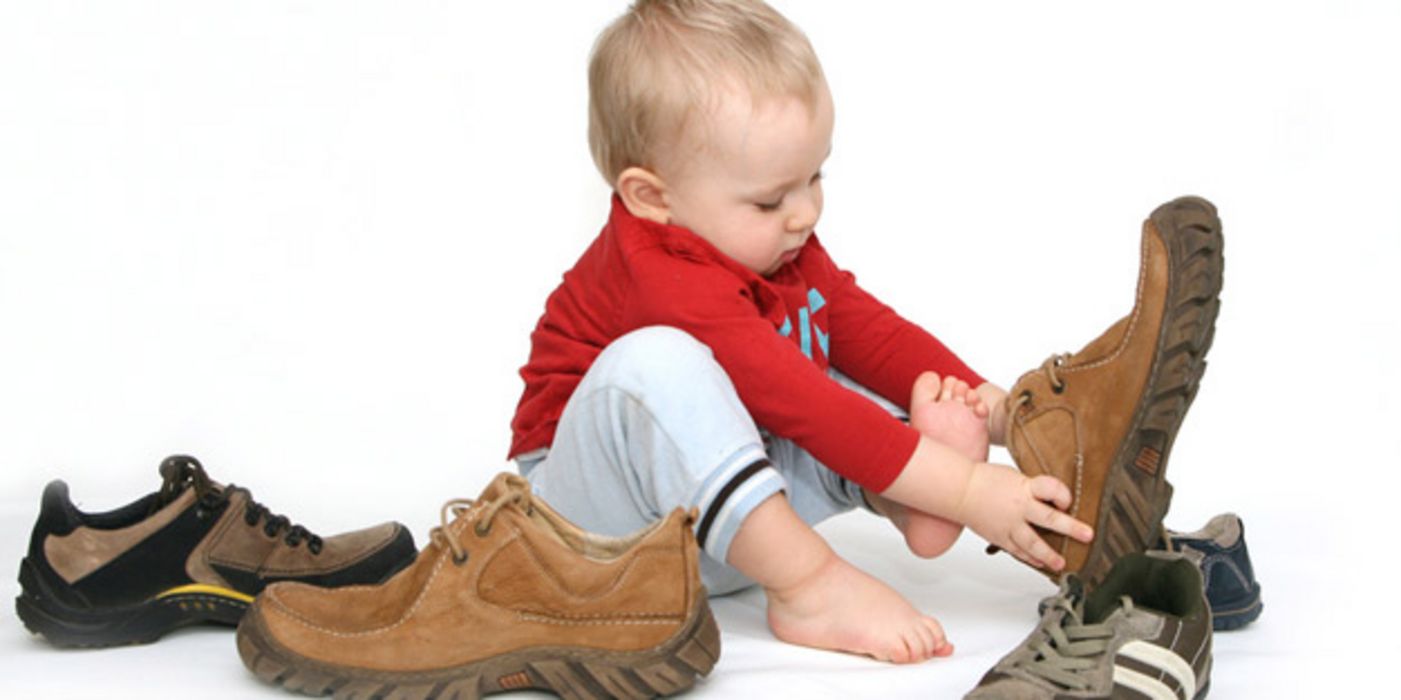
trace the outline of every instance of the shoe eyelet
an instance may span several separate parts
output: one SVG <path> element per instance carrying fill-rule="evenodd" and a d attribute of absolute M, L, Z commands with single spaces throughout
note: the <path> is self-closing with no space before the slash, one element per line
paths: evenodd
<path fill-rule="evenodd" d="M 1063 393 L 1065 389 L 1065 385 L 1066 384 L 1062 383 L 1057 385 L 1052 385 L 1052 392 L 1058 395 Z"/>
<path fill-rule="evenodd" d="M 480 538 L 485 537 L 490 534 L 491 529 L 489 525 L 485 527 L 478 525 L 474 527 L 474 533 Z"/>
<path fill-rule="evenodd" d="M 452 561 L 455 566 L 462 567 L 468 560 L 470 554 L 464 551 L 460 559 L 457 554 L 453 553 L 451 556 Z"/>

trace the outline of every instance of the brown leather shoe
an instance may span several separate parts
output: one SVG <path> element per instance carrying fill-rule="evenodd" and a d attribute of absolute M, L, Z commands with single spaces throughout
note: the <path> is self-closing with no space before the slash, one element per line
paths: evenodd
<path fill-rule="evenodd" d="M 21 591 L 15 607 L 26 627 L 60 647 L 91 647 L 152 642 L 174 628 L 203 622 L 235 626 L 257 593 L 274 580 L 298 580 L 327 586 L 378 583 L 409 564 L 417 553 L 410 532 L 400 524 L 388 523 L 323 539 L 253 500 L 247 489 L 213 482 L 195 458 L 176 454 L 160 464 L 161 490 L 107 513 L 83 513 L 70 502 L 67 484 L 56 479 L 45 489 L 27 555 L 20 566 Z"/>
<path fill-rule="evenodd" d="M 1088 545 L 1060 535 L 1042 532 L 1047 542 L 1067 559 L 1065 573 L 1077 573 L 1091 584 L 1098 583 L 1119 556 L 1144 551 L 1158 541 L 1173 489 L 1164 477 L 1170 449 L 1206 366 L 1204 357 L 1212 342 L 1223 269 L 1221 226 L 1214 207 L 1202 198 L 1184 197 L 1158 207 L 1143 225 L 1140 277 L 1133 311 L 1076 354 L 1054 356 L 1020 378 L 1008 395 L 1008 449 L 1020 469 L 1028 475 L 1050 474 L 1070 486 L 1073 499 L 1068 513 L 1095 528 L 1096 538 Z"/>
<path fill-rule="evenodd" d="M 623 539 L 582 532 L 530 493 L 530 484 L 520 477 L 502 473 L 474 501 L 452 501 L 443 507 L 443 522 L 414 563 L 382 585 L 329 589 L 294 583 L 271 585 L 256 601 L 237 631 L 238 648 L 245 665 L 263 680 L 312 695 L 334 694 L 337 699 L 369 697 L 472 698 L 493 692 L 535 688 L 572 698 L 643 698 L 685 690 L 711 670 L 719 655 L 719 633 L 699 578 L 697 547 L 691 529 L 693 517 L 678 509 L 650 527 Z"/>

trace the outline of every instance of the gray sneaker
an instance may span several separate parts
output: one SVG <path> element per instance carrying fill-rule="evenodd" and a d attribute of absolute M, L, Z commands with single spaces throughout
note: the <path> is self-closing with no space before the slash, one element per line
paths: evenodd
<path fill-rule="evenodd" d="M 1035 631 L 1016 649 L 999 661 L 964 700 L 1068 700 L 1072 699 L 1199 700 L 1207 695 L 1211 665 L 1212 623 L 1198 567 L 1178 553 L 1129 554 L 1119 559 L 1099 586 L 1086 593 L 1079 577 L 1068 576 L 1058 594 L 1043 602 L 1044 613 Z"/>

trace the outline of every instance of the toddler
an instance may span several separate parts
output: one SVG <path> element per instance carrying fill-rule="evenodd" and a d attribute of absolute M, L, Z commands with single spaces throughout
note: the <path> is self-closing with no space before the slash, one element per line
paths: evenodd
<path fill-rule="evenodd" d="M 633 532 L 678 506 L 698 509 L 694 532 L 702 550 L 702 578 L 713 595 L 758 583 L 766 591 L 769 628 L 782 640 L 906 663 L 949 654 L 953 649 L 936 620 L 919 612 L 893 589 L 838 557 L 811 525 L 854 507 L 866 508 L 894 522 L 913 553 L 928 558 L 946 551 L 964 526 L 1030 564 L 1060 569 L 1064 562 L 1035 532 L 1036 526 L 1088 542 L 1091 528 L 1057 509 L 1070 505 L 1068 487 L 1049 477 L 1028 478 L 1009 467 L 987 463 L 989 441 L 1001 444 L 1006 420 L 1002 390 L 982 379 L 934 337 L 867 293 L 831 259 L 814 233 L 823 205 L 821 169 L 831 149 L 834 105 L 817 58 L 800 30 L 759 0 L 639 0 L 599 36 L 590 64 L 590 144 L 597 166 L 614 190 L 611 213 L 602 231 L 548 299 L 521 374 L 526 385 L 513 422 L 510 455 L 541 496 L 581 526 L 607 535 Z"/>

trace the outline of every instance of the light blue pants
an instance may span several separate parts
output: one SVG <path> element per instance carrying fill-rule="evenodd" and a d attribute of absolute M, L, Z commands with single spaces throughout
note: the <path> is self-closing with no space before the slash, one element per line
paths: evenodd
<path fill-rule="evenodd" d="M 534 492 L 581 528 L 618 537 L 642 528 L 678 507 L 699 509 L 695 535 L 701 547 L 701 578 L 711 594 L 729 593 L 754 582 L 725 563 L 728 549 L 742 522 L 757 505 L 782 490 L 799 517 L 811 525 L 865 503 L 858 486 L 831 471 L 794 443 L 758 428 L 708 347 L 680 329 L 658 326 L 637 330 L 615 340 L 597 358 L 565 406 L 551 447 L 518 457 L 519 471 L 532 482 Z M 832 378 L 904 419 L 902 410 L 833 370 Z"/>

